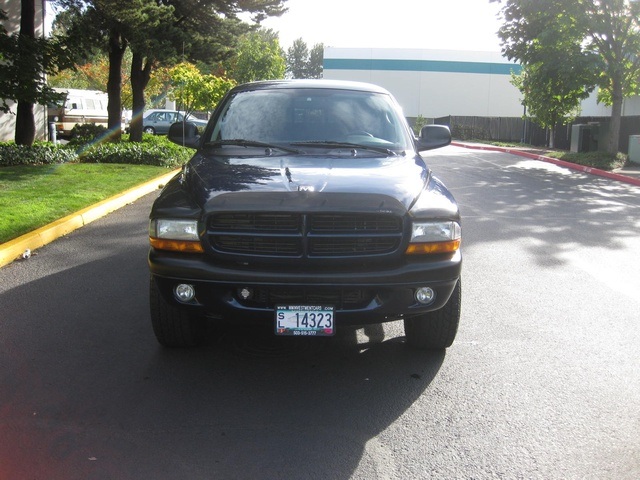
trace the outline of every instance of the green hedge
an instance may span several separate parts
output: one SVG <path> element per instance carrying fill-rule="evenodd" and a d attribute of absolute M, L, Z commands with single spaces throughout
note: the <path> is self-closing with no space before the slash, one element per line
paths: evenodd
<path fill-rule="evenodd" d="M 28 165 L 38 165 L 57 164 L 75 161 L 77 157 L 75 152 L 71 149 L 45 142 L 37 142 L 31 147 L 27 146 L 17 145 L 12 142 L 0 143 L 0 167 L 5 166 Z"/>
<path fill-rule="evenodd" d="M 171 168 L 184 164 L 193 154 L 193 150 L 173 144 L 164 137 L 157 137 L 150 135 L 144 135 L 142 143 L 132 143 L 127 141 L 128 136 L 123 134 L 123 141 L 116 143 L 106 142 L 89 146 L 78 150 L 80 162 L 87 163 L 117 163 L 160 166 Z"/>
<path fill-rule="evenodd" d="M 183 164 L 193 155 L 193 150 L 172 143 L 164 137 L 148 135 L 143 135 L 142 143 L 133 143 L 128 141 L 128 135 L 123 135 L 121 141 L 116 143 L 107 141 L 91 143 L 96 141 L 93 135 L 82 136 L 90 143 L 70 142 L 66 145 L 60 144 L 54 145 L 47 142 L 37 142 L 31 147 L 17 145 L 12 142 L 0 143 L 0 166 L 56 164 L 70 162 L 97 163 L 111 163 L 160 166 L 168 168 L 174 168 Z"/>

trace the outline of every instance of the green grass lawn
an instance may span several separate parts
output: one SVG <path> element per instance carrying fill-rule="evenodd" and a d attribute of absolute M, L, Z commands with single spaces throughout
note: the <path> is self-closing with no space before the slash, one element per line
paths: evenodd
<path fill-rule="evenodd" d="M 168 172 L 167 168 L 146 165 L 66 163 L 57 165 L 27 166 L 4 167 L 0 169 L 0 244 L 5 242 L 100 201 Z"/>

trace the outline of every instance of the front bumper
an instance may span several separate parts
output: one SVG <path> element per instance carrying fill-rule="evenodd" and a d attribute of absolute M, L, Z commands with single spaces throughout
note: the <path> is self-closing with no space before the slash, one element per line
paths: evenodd
<path fill-rule="evenodd" d="M 223 318 L 236 322 L 255 320 L 266 322 L 274 321 L 274 306 L 299 304 L 314 305 L 334 305 L 337 325 L 362 325 L 379 323 L 442 308 L 448 300 L 460 276 L 462 259 L 459 251 L 453 255 L 425 261 L 408 262 L 400 266 L 375 269 L 370 267 L 350 270 L 278 271 L 236 266 L 232 267 L 213 264 L 203 255 L 184 255 L 158 251 L 152 248 L 149 254 L 150 271 L 163 298 L 174 306 L 192 309 L 212 318 Z M 184 282 L 195 287 L 196 297 L 188 303 L 180 303 L 173 294 L 175 286 Z M 414 298 L 415 290 L 420 287 L 431 287 L 436 293 L 434 301 L 428 305 L 421 305 Z"/>

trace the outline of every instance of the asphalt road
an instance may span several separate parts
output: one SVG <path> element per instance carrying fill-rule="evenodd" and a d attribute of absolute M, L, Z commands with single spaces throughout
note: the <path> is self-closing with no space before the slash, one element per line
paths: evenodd
<path fill-rule="evenodd" d="M 155 343 L 147 309 L 147 216 L 154 193 L 39 250 L 35 256 L 0 269 L 0 479 L 412 479 L 441 478 L 640 479 L 640 188 L 509 155 L 448 147 L 429 154 L 430 165 L 455 193 L 463 212 L 463 312 L 458 339 L 445 354 L 423 353 L 406 347 L 400 322 L 362 331 L 341 331 L 335 339 L 275 339 L 268 334 L 244 329 L 212 328 L 205 346 L 194 350 L 165 351 Z"/>

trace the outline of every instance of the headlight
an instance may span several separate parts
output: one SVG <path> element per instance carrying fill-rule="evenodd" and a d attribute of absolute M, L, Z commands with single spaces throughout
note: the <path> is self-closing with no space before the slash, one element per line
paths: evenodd
<path fill-rule="evenodd" d="M 201 253 L 203 250 L 199 240 L 198 231 L 198 224 L 197 220 L 161 219 L 154 219 L 150 221 L 149 231 L 150 243 L 156 249 L 196 253 Z"/>
<path fill-rule="evenodd" d="M 408 254 L 421 254 L 450 253 L 458 250 L 461 242 L 461 227 L 456 221 L 445 221 L 443 222 L 414 222 L 412 226 L 412 234 L 410 244 L 406 252 Z"/>
<path fill-rule="evenodd" d="M 157 238 L 177 240 L 190 240 L 194 241 L 199 240 L 197 228 L 197 220 L 158 219 L 150 221 L 150 237 Z"/>

